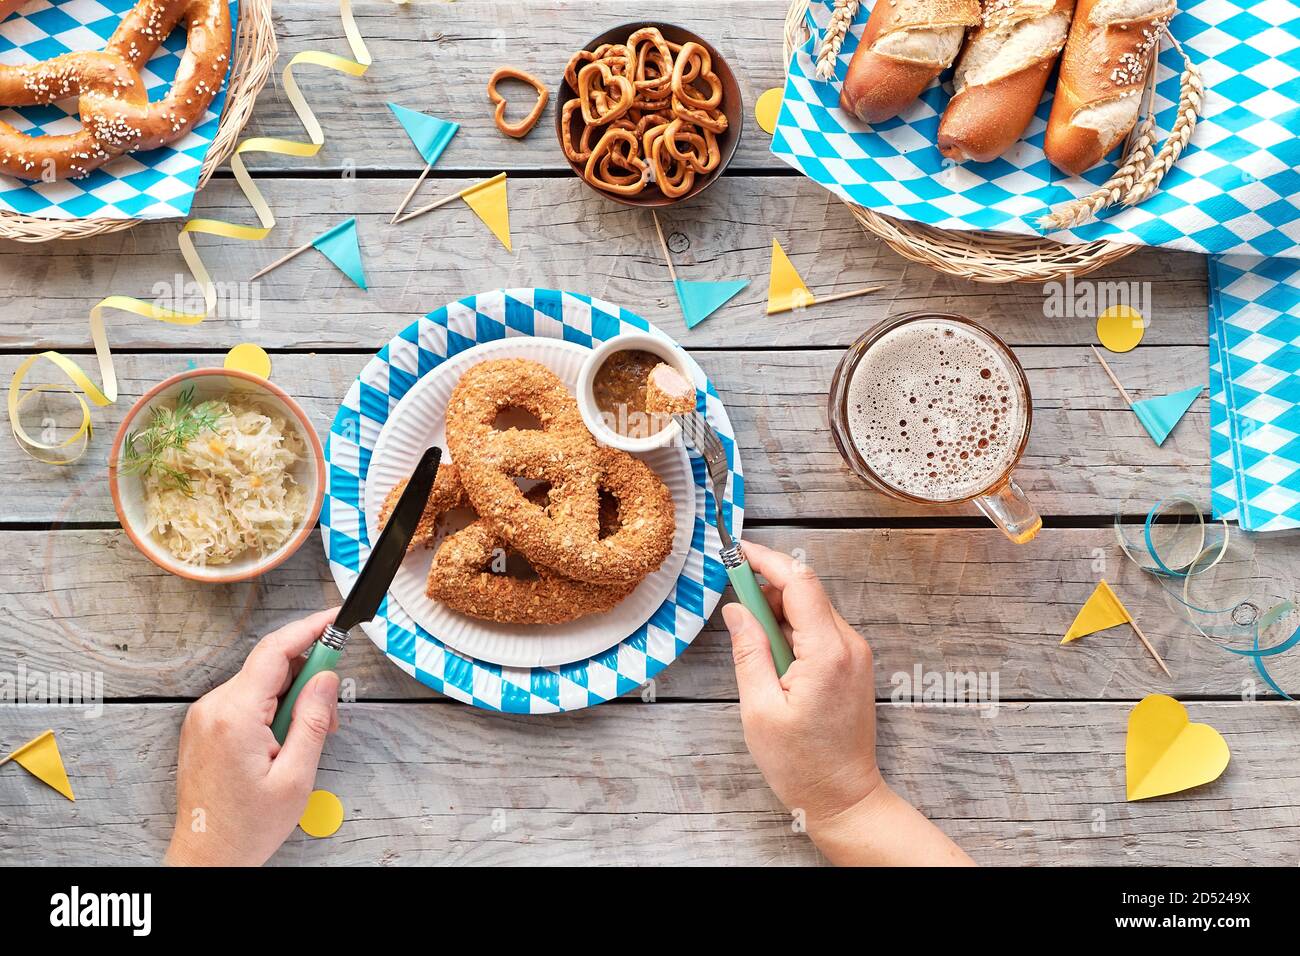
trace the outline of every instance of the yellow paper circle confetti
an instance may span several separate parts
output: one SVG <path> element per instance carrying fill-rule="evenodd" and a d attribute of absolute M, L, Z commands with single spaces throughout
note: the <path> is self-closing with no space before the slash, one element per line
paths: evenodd
<path fill-rule="evenodd" d="M 224 368 L 229 369 L 243 371 L 264 379 L 269 379 L 271 371 L 271 361 L 269 355 L 260 347 L 252 343 L 243 343 L 231 349 L 227 354 L 224 361 Z"/>
<path fill-rule="evenodd" d="M 779 87 L 774 87 L 761 94 L 755 105 L 755 117 L 759 126 L 770 135 L 774 133 L 783 99 L 783 89 Z"/>
<path fill-rule="evenodd" d="M 344 808 L 339 798 L 331 792 L 323 790 L 315 790 L 310 794 L 306 809 L 299 822 L 300 828 L 311 837 L 322 838 L 333 835 L 340 827 L 344 819 Z"/>
<path fill-rule="evenodd" d="M 1124 305 L 1115 305 L 1106 309 L 1098 319 L 1096 329 L 1098 338 L 1103 346 L 1113 352 L 1120 353 L 1129 351 L 1136 347 L 1141 341 L 1145 330 L 1146 322 L 1142 314 L 1130 306 Z"/>

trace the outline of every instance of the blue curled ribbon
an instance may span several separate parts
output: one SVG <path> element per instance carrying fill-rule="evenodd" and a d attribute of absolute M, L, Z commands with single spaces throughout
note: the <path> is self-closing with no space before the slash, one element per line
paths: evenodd
<path fill-rule="evenodd" d="M 1116 536 L 1122 551 L 1140 569 L 1158 578 L 1182 581 L 1181 595 L 1170 586 L 1164 587 L 1186 610 L 1193 627 L 1216 646 L 1232 654 L 1250 659 L 1256 671 L 1268 686 L 1281 697 L 1289 701 L 1295 700 L 1282 689 L 1265 667 L 1264 658 L 1282 654 L 1300 645 L 1300 626 L 1285 640 L 1268 647 L 1260 647 L 1261 631 L 1296 609 L 1295 603 L 1286 599 L 1277 603 L 1251 624 L 1251 649 L 1229 647 L 1216 639 L 1192 617 L 1193 612 L 1205 615 L 1222 615 L 1231 612 L 1241 605 L 1239 601 L 1231 608 L 1206 608 L 1193 603 L 1189 594 L 1191 579 L 1211 569 L 1225 557 L 1228 551 L 1229 527 L 1226 521 L 1222 522 L 1223 535 L 1217 545 L 1206 546 L 1206 521 L 1194 500 L 1181 494 L 1158 500 L 1149 510 L 1142 525 L 1142 543 L 1151 564 L 1142 561 L 1126 539 L 1121 514 L 1115 517 Z M 1178 567 L 1172 566 L 1161 554 L 1156 544 L 1153 529 L 1161 516 L 1176 506 L 1188 506 L 1199 527 L 1199 553 L 1188 564 Z M 1243 627 L 1234 621 L 1234 627 Z"/>

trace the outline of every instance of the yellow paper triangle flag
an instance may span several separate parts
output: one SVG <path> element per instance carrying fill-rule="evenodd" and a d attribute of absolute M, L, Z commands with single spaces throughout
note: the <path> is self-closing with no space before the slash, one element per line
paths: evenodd
<path fill-rule="evenodd" d="M 1185 707 L 1178 701 L 1165 695 L 1154 694 L 1145 698 L 1135 706 L 1129 717 L 1126 742 L 1126 788 L 1128 801 L 1140 800 L 1181 791 L 1213 781 L 1223 773 L 1230 761 L 1230 751 L 1222 735 L 1209 725 L 1190 722 Z"/>
<path fill-rule="evenodd" d="M 13 760 L 40 780 L 70 800 L 75 800 L 52 730 L 47 730 L 9 755 L 2 763 Z"/>
<path fill-rule="evenodd" d="M 506 172 L 470 186 L 463 190 L 459 194 L 464 200 L 508 250 L 512 251 L 507 195 Z"/>
<path fill-rule="evenodd" d="M 774 314 L 812 305 L 816 300 L 782 248 L 778 240 L 774 238 L 772 245 L 771 263 L 769 279 L 767 314 Z"/>
<path fill-rule="evenodd" d="M 1065 644 L 1084 636 L 1122 624 L 1131 622 L 1131 616 L 1107 582 L 1102 580 L 1077 615 L 1061 643 Z"/>

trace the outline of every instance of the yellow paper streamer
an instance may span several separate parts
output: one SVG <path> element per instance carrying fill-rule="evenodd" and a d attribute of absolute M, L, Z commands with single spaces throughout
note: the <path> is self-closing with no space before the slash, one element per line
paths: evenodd
<path fill-rule="evenodd" d="M 122 311 L 169 324 L 197 325 L 216 307 L 217 295 L 211 276 L 195 249 L 193 233 L 246 241 L 265 239 L 276 222 L 273 212 L 248 173 L 242 155 L 256 151 L 296 157 L 314 157 L 324 145 L 323 129 L 291 73 L 296 65 L 319 66 L 356 77 L 365 74 L 373 59 L 353 19 L 350 0 L 339 0 L 340 14 L 353 59 L 322 51 L 303 51 L 293 56 L 281 73 L 285 92 L 308 136 L 309 142 L 267 137 L 253 137 L 240 142 L 231 156 L 230 166 L 235 179 L 257 216 L 261 226 L 252 226 L 211 219 L 193 219 L 184 224 L 177 242 L 189 270 L 202 288 L 205 307 L 203 313 L 171 310 L 129 296 L 111 295 L 101 300 L 90 310 L 89 325 L 102 385 L 98 387 L 76 362 L 54 350 L 27 357 L 17 366 L 10 382 L 7 405 L 12 432 L 20 448 L 35 459 L 52 464 L 69 464 L 82 456 L 93 433 L 90 405 L 102 407 L 117 401 L 118 385 L 103 316 L 106 310 Z M 81 407 L 82 423 L 67 440 L 50 443 L 36 440 L 21 426 L 21 410 L 33 396 L 54 391 L 71 394 Z M 22 388 L 30 369 L 43 358 L 61 370 L 72 384 L 37 384 Z M 56 454 L 77 445 L 76 453 Z"/>

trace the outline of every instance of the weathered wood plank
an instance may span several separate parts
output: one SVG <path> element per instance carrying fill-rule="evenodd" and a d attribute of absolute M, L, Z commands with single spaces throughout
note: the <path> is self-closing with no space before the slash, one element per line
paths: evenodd
<path fill-rule="evenodd" d="M 843 205 L 805 179 L 739 177 L 720 182 L 696 201 L 661 216 L 683 279 L 751 278 L 750 287 L 706 323 L 686 331 L 648 214 L 615 205 L 594 195 L 575 179 L 512 180 L 509 188 L 515 252 L 510 255 L 466 207 L 459 203 L 396 227 L 387 222 L 409 185 L 401 180 L 269 181 L 263 185 L 280 223 L 263 243 L 245 243 L 200 237 L 197 244 L 224 292 L 221 311 L 198 328 L 179 328 L 121 313 L 109 317 L 115 347 L 176 349 L 227 346 L 252 338 L 267 348 L 354 348 L 374 351 L 413 318 L 469 294 L 497 287 L 542 286 L 590 293 L 635 310 L 691 348 L 846 346 L 884 316 L 917 310 L 960 311 L 992 327 L 1014 345 L 1083 344 L 1096 340 L 1092 318 L 1048 318 L 1043 286 L 982 287 L 908 262 L 862 230 Z M 0 302 L 5 306 L 0 348 L 88 348 L 86 315 L 92 305 L 110 292 L 172 301 L 189 283 L 195 307 L 202 306 L 176 245 L 177 224 L 156 223 L 82 242 L 29 245 L 0 241 Z M 1153 321 L 1146 344 L 1204 344 L 1206 337 L 1206 273 L 1203 257 L 1145 249 L 1081 282 L 1148 283 L 1135 291 L 1149 300 Z M 347 216 L 357 217 L 371 291 L 360 291 L 313 250 L 251 285 L 241 283 L 255 272 Z M 883 284 L 879 294 L 814 307 L 804 314 L 765 315 L 771 237 L 778 236 L 815 295 Z M 233 182 L 214 182 L 196 201 L 195 214 L 246 222 L 251 214 Z M 453 192 L 471 180 L 426 183 L 421 197 Z"/>
<path fill-rule="evenodd" d="M 464 707 L 427 704 L 360 704 L 343 707 L 340 731 L 327 745 L 317 783 L 342 797 L 348 817 L 338 835 L 319 841 L 296 832 L 273 861 L 286 864 L 789 864 L 817 862 L 820 857 L 765 785 L 745 748 L 736 704 L 659 704 L 616 706 L 548 718 L 490 717 Z M 1128 704 L 1005 704 L 992 719 L 971 710 L 881 706 L 878 756 L 887 778 L 982 864 L 1294 865 L 1300 821 L 1292 707 L 1275 703 L 1192 703 L 1189 714 L 1224 733 L 1234 756 L 1220 780 L 1185 794 L 1138 803 L 1125 803 L 1123 750 Z M 73 711 L 34 706 L 0 708 L 0 741 L 6 748 L 54 726 L 78 801 L 73 805 L 11 766 L 0 775 L 0 851 L 12 865 L 155 863 L 164 851 L 174 816 L 175 743 L 183 705 L 109 705 L 98 720 Z"/>
<path fill-rule="evenodd" d="M 424 164 L 385 104 L 391 101 L 462 124 L 438 166 L 453 169 L 568 169 L 554 132 L 555 97 L 568 58 L 594 36 L 620 24 L 646 19 L 679 24 L 710 40 L 736 72 L 745 105 L 743 132 L 734 163 L 737 168 L 776 168 L 784 165 L 769 153 L 770 137 L 756 126 L 751 108 L 761 92 L 785 82 L 781 35 L 788 4 L 783 0 L 729 0 L 703 5 L 685 0 L 614 0 L 502 3 L 486 0 L 400 4 L 370 0 L 353 4 L 357 22 L 375 61 L 362 79 L 304 66 L 295 74 L 309 101 L 319 111 L 327 146 L 312 159 L 292 159 L 266 154 L 250 156 L 250 167 L 302 169 L 422 169 Z M 487 78 L 501 65 L 517 66 L 534 74 L 551 88 L 552 99 L 536 129 L 523 141 L 510 140 L 496 129 L 486 91 Z M 347 53 L 335 3 L 328 0 L 298 0 L 276 3 L 275 18 L 282 64 L 287 56 L 307 48 Z M 275 74 L 262 92 L 248 132 L 252 135 L 300 137 L 301 128 Z M 346 112 L 331 107 L 347 103 Z"/>
<path fill-rule="evenodd" d="M 1109 515 L 1135 495 L 1145 507 L 1175 484 L 1203 493 L 1207 480 L 1208 406 L 1202 398 L 1161 448 L 1154 446 L 1088 349 L 1027 347 L 1017 350 L 1029 373 L 1035 400 L 1035 419 L 1027 455 L 1018 474 L 1020 483 L 1046 515 Z M 873 493 L 847 468 L 834 445 L 827 421 L 826 392 L 841 352 L 828 350 L 783 352 L 699 352 L 696 356 L 726 403 L 739 439 L 746 478 L 746 508 L 750 517 L 777 520 L 975 514 L 970 507 L 920 508 Z M 0 440 L 0 468 L 13 492 L 0 501 L 0 521 L 101 521 L 115 518 L 103 478 L 111 437 L 133 400 L 158 381 L 185 368 L 191 357 L 181 352 L 119 356 L 120 399 L 116 405 L 95 411 L 98 433 L 91 451 L 73 467 L 59 470 L 27 458 L 11 440 Z M 327 432 L 343 395 L 369 356 L 288 354 L 275 356 L 273 378 L 301 401 L 322 436 Z M 1113 358 L 1112 366 L 1136 395 L 1205 380 L 1205 348 L 1149 348 Z M 49 412 L 68 408 L 66 398 L 34 401 L 24 419 L 35 429 Z M 0 380 L 7 380 L 19 357 L 0 356 Z M 220 364 L 219 354 L 192 356 L 201 365 Z M 71 423 L 67 416 L 54 415 L 53 423 Z"/>
<path fill-rule="evenodd" d="M 1199 637 L 1155 581 L 1135 569 L 1120 555 L 1110 529 L 1047 529 L 1031 547 L 1015 547 L 994 530 L 816 530 L 765 526 L 746 534 L 754 540 L 801 556 L 819 572 L 840 613 L 872 643 L 878 664 L 877 693 L 882 700 L 908 688 L 918 666 L 923 674 L 975 673 L 997 680 L 996 692 L 1002 699 L 1134 700 L 1152 691 L 1230 698 L 1267 691 L 1246 662 Z M 33 674 L 91 671 L 102 673 L 106 697 L 197 697 L 233 674 L 257 639 L 280 624 L 338 601 L 317 537 L 259 582 L 205 588 L 161 572 L 139 555 L 120 531 L 58 531 L 50 533 L 8 532 L 0 540 L 12 557 L 0 567 L 0 592 L 11 596 L 0 620 L 0 671 L 22 666 Z M 717 613 L 690 650 L 655 680 L 654 697 L 675 699 L 735 700 L 729 638 Z M 1101 576 L 1112 583 L 1171 668 L 1175 680 L 1165 680 L 1131 632 L 1118 629 L 1060 647 L 1060 637 Z M 389 700 L 436 696 L 392 665 L 358 633 L 339 668 L 358 700 Z M 1295 534 L 1259 539 L 1258 580 L 1294 583 Z M 1300 654 L 1293 652 L 1270 660 L 1270 669 L 1284 687 L 1300 692 Z"/>

